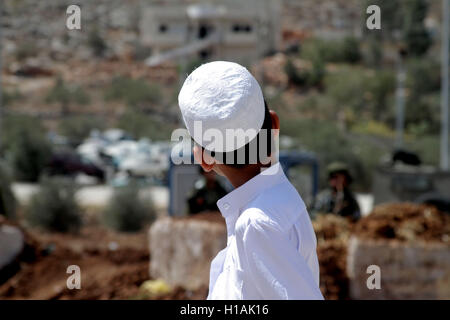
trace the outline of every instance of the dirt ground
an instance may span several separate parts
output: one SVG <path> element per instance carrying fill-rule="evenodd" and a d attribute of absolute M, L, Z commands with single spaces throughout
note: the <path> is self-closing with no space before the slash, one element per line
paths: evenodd
<path fill-rule="evenodd" d="M 317 238 L 317 250 L 320 268 L 320 287 L 326 299 L 349 299 L 349 279 L 346 271 L 347 257 L 347 247 L 350 236 L 354 235 L 361 238 L 370 239 L 382 239 L 399 242 L 412 242 L 416 241 L 448 243 L 450 248 L 450 214 L 438 211 L 435 207 L 410 203 L 391 203 L 377 206 L 368 216 L 364 217 L 357 222 L 353 223 L 344 218 L 333 215 L 324 215 L 317 217 L 313 223 Z"/>
<path fill-rule="evenodd" d="M 27 257 L 21 257 L 20 270 L 11 278 L 0 287 L 0 299 L 143 299 L 139 287 L 144 281 L 149 280 L 149 255 L 147 235 L 145 231 L 133 234 L 116 233 L 98 226 L 84 227 L 78 235 L 68 234 L 44 233 L 35 230 L 27 232 L 27 241 L 29 245 Z M 177 287 L 171 293 L 159 297 L 159 299 L 204 299 L 206 295 L 206 288 L 197 292 L 189 292 Z M 66 273 L 67 267 L 71 265 L 79 265 L 81 272 L 81 289 L 68 290 L 66 284 L 67 279 L 70 275 Z"/>
<path fill-rule="evenodd" d="M 27 247 L 12 271 L 17 273 L 0 286 L 0 299 L 144 299 L 139 286 L 149 278 L 149 263 L 150 257 L 146 227 L 142 232 L 129 234 L 114 232 L 98 225 L 92 224 L 83 228 L 79 234 L 61 234 L 40 232 L 34 229 L 25 231 Z M 436 241 L 450 243 L 450 216 L 431 207 L 406 203 L 381 205 L 375 208 L 373 212 L 356 223 L 352 223 L 343 218 L 332 215 L 323 215 L 314 220 L 313 224 L 317 237 L 317 247 L 321 278 L 320 287 L 326 299 L 349 299 L 349 281 L 346 271 L 347 242 L 351 235 L 374 239 L 389 239 L 393 241 Z M 172 292 L 157 299 L 206 299 L 207 287 L 195 292 L 191 292 L 175 287 Z M 69 265 L 78 265 L 81 269 L 81 290 L 69 290 L 66 286 L 68 275 L 66 271 Z M 194 218 L 223 222 L 223 218 L 218 214 L 209 213 Z"/>
<path fill-rule="evenodd" d="M 313 222 L 313 226 L 316 233 L 317 241 L 317 252 L 319 261 L 320 273 L 320 288 L 326 300 L 336 300 L 349 299 L 349 279 L 346 272 L 347 243 L 350 236 L 353 225 L 349 220 L 335 215 L 319 215 Z"/>
<path fill-rule="evenodd" d="M 355 226 L 354 232 L 358 237 L 374 239 L 388 239 L 392 241 L 407 242 L 417 241 L 434 242 L 442 242 L 450 244 L 450 214 L 438 211 L 435 207 L 410 203 L 393 203 L 391 204 L 385 204 L 377 206 L 370 215 L 361 219 Z"/>

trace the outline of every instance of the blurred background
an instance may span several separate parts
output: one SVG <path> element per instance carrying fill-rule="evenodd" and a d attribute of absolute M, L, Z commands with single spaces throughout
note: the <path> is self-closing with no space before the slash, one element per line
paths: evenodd
<path fill-rule="evenodd" d="M 174 165 L 169 157 L 177 142 L 170 141 L 172 130 L 183 127 L 177 103 L 178 92 L 186 76 L 200 64 L 214 60 L 235 61 L 247 67 L 260 82 L 269 107 L 277 112 L 281 119 L 280 162 L 307 205 L 316 231 L 321 272 L 321 290 L 327 299 L 450 299 L 450 176 L 448 161 L 448 0 L 431 0 L 209 0 L 101 0 L 97 1 L 2 0 L 0 28 L 0 299 L 205 299 L 210 261 L 226 243 L 226 230 L 214 202 L 232 189 L 223 179 L 202 173 L 196 165 Z M 81 30 L 69 30 L 66 25 L 68 6 L 74 4 L 81 8 Z M 381 290 L 371 290 L 366 285 L 368 265 L 381 266 Z M 69 290 L 66 285 L 68 265 L 78 265 L 81 270 L 81 289 Z M 367 6 L 376 4 L 381 8 L 381 29 L 367 29 Z"/>

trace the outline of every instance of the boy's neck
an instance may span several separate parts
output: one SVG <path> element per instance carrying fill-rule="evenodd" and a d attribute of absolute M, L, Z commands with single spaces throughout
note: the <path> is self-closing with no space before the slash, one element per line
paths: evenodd
<path fill-rule="evenodd" d="M 236 189 L 241 186 L 254 177 L 261 173 L 261 169 L 266 166 L 258 164 L 254 164 L 252 165 L 248 165 L 243 168 L 236 168 L 228 166 L 224 166 L 222 170 L 225 176 Z"/>

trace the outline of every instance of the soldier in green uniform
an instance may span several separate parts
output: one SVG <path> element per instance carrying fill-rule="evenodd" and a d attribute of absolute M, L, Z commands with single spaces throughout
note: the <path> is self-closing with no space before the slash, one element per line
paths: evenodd
<path fill-rule="evenodd" d="M 357 220 L 361 217 L 360 208 L 350 188 L 350 185 L 353 179 L 348 168 L 344 163 L 336 162 L 329 165 L 327 169 L 329 186 L 330 187 L 318 194 L 313 211 L 316 213 L 331 213 L 346 217 L 352 220 Z"/>
<path fill-rule="evenodd" d="M 201 169 L 199 171 L 202 176 L 199 180 L 197 180 L 191 193 L 188 199 L 189 214 L 196 214 L 201 212 L 212 211 L 218 211 L 216 202 L 221 198 L 227 194 L 227 192 L 222 186 L 218 180 L 216 175 L 213 171 L 209 172 L 206 172 L 199 167 Z"/>

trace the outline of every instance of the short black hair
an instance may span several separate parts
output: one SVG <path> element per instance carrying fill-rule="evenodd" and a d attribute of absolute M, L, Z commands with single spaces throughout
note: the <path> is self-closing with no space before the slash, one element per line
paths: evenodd
<path fill-rule="evenodd" d="M 261 129 L 255 138 L 239 149 L 229 152 L 225 152 L 223 153 L 206 150 L 202 147 L 203 151 L 208 152 L 213 157 L 217 159 L 221 159 L 224 164 L 236 168 L 241 168 L 250 164 L 256 160 L 256 163 L 263 164 L 268 164 L 271 156 L 273 147 L 275 146 L 274 137 L 272 130 L 272 118 L 266 101 L 264 101 L 265 114 L 263 123 Z M 250 151 L 256 151 L 256 158 L 251 156 Z M 261 151 L 262 146 L 266 146 Z M 244 158 L 241 158 L 243 154 Z"/>

